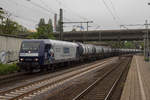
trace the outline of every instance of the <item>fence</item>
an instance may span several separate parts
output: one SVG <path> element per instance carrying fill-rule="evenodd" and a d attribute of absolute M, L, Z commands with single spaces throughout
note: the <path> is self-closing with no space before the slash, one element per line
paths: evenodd
<path fill-rule="evenodd" d="M 5 36 L 1 36 L 0 34 L 0 63 L 5 63 L 3 64 L 11 62 L 18 60 L 18 56 L 21 44 L 21 43 L 23 39 L 19 38 Z"/>
<path fill-rule="evenodd" d="M 19 56 L 19 51 L 11 51 L 13 50 L 6 51 L 2 50 L 4 51 L 0 51 L 0 63 L 6 64 L 7 63 L 17 61 Z"/>

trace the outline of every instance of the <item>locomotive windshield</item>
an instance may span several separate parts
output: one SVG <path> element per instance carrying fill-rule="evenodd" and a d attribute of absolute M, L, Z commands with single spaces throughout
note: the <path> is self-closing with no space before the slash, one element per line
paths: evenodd
<path fill-rule="evenodd" d="M 27 43 L 22 43 L 21 50 L 24 51 L 39 51 L 40 43 L 32 42 L 25 42 Z"/>

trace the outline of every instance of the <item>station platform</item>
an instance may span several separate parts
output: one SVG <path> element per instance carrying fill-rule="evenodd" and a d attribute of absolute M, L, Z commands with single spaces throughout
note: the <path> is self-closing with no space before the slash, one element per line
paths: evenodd
<path fill-rule="evenodd" d="M 144 57 L 142 56 L 137 56 L 137 55 L 133 57 L 130 68 L 128 74 L 125 84 L 121 97 L 121 99 L 119 100 L 150 100 L 150 62 L 146 62 L 144 61 Z"/>

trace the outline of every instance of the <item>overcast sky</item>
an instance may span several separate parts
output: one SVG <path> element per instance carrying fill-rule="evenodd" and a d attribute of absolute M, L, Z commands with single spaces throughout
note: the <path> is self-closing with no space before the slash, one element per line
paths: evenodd
<path fill-rule="evenodd" d="M 144 23 L 146 19 L 150 22 L 150 5 L 148 5 L 148 2 L 150 2 L 150 0 L 0 0 L 0 7 L 1 7 L 10 13 L 10 18 L 16 21 L 29 29 L 34 29 L 36 28 L 40 18 L 45 18 L 46 22 L 50 17 L 54 22 L 54 13 L 60 14 L 59 13 L 59 9 L 62 8 L 64 9 L 64 21 L 93 21 L 95 22 L 89 25 L 92 26 L 88 29 L 92 30 L 99 29 L 120 29 L 119 25 L 126 24 L 144 24 Z M 63 28 L 67 31 L 72 29 L 73 25 L 74 24 L 65 24 Z M 143 26 L 139 26 L 133 27 L 129 26 L 126 28 L 144 28 Z M 86 28 L 85 24 L 83 28 Z M 80 24 L 76 24 L 76 26 L 78 25 Z M 79 30 L 78 27 L 77 30 Z"/>

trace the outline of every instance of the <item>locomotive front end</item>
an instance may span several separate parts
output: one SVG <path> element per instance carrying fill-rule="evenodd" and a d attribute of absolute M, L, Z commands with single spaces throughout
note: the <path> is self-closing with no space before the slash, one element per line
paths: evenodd
<path fill-rule="evenodd" d="M 27 70 L 30 71 L 34 69 L 38 69 L 40 65 L 40 44 L 42 44 L 38 41 L 23 41 L 20 49 L 19 58 L 19 64 L 20 68 L 27 71 Z"/>

